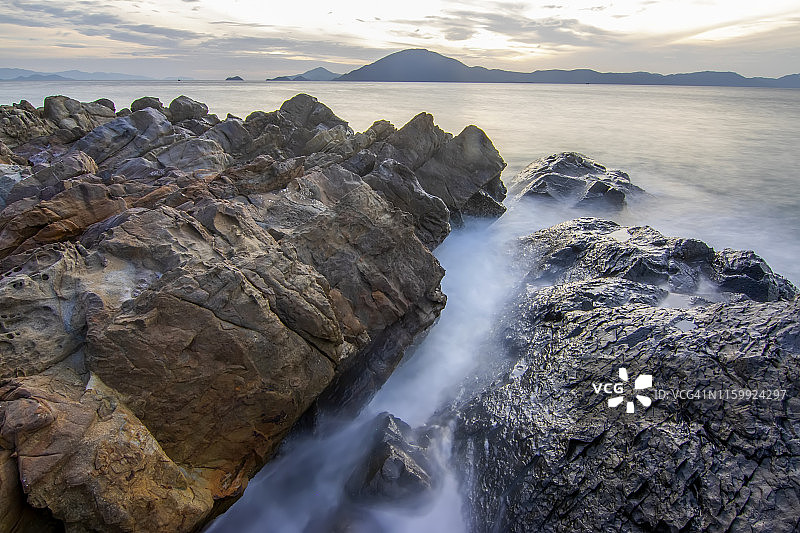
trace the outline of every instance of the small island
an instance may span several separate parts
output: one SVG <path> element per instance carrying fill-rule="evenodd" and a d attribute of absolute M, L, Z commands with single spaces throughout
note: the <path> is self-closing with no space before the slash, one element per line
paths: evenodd
<path fill-rule="evenodd" d="M 241 76 L 235 75 L 236 76 L 231 76 L 226 78 L 226 81 L 244 81 L 244 80 Z"/>

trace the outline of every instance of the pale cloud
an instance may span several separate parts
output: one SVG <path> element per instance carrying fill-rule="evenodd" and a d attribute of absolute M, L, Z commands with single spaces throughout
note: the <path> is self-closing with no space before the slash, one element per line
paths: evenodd
<path fill-rule="evenodd" d="M 343 72 L 403 48 L 426 47 L 473 65 L 527 71 L 543 68 L 590 68 L 620 71 L 647 70 L 665 73 L 709 69 L 738 71 L 746 75 L 783 75 L 800 63 L 800 8 L 795 0 L 744 1 L 730 0 L 572 0 L 568 5 L 505 1 L 463 0 L 405 0 L 401 2 L 378 2 L 362 0 L 335 3 L 305 0 L 282 3 L 279 9 L 261 0 L 94 0 L 9 0 L 0 5 L 0 66 L 56 70 L 67 68 L 98 70 L 98 65 L 124 65 L 129 72 L 160 77 L 180 75 L 217 78 L 236 73 L 252 79 L 297 72 L 319 65 Z"/>

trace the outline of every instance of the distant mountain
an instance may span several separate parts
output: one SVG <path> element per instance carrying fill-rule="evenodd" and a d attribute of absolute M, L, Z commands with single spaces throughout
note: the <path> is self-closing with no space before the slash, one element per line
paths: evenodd
<path fill-rule="evenodd" d="M 469 67 L 457 60 L 423 49 L 409 49 L 392 54 L 341 76 L 335 81 L 412 82 L 466 82 L 521 83 L 590 84 L 669 85 L 700 86 L 720 86 L 800 88 L 800 74 L 794 74 L 775 79 L 759 77 L 748 78 L 732 72 L 717 72 L 711 71 L 665 75 L 647 72 L 617 73 L 603 73 L 588 69 L 566 70 L 543 70 L 527 73 L 484 68 L 480 66 Z"/>
<path fill-rule="evenodd" d="M 38 74 L 42 74 L 31 70 L 15 68 L 0 68 L 0 80 L 10 80 L 18 78 L 25 77 Z"/>
<path fill-rule="evenodd" d="M 0 68 L 0 80 L 11 81 L 104 81 L 131 80 L 153 80 L 154 78 L 143 76 L 118 73 L 98 72 L 86 72 L 75 70 L 71 70 L 51 73 L 45 72 L 39 72 L 26 69 L 10 68 Z"/>
<path fill-rule="evenodd" d="M 16 77 L 8 81 L 75 81 L 68 78 L 58 75 L 54 74 L 32 74 L 32 75 Z"/>
<path fill-rule="evenodd" d="M 340 77 L 342 75 L 331 72 L 322 67 L 318 67 L 300 74 L 287 76 L 281 76 L 266 80 L 269 81 L 331 81 Z"/>
<path fill-rule="evenodd" d="M 236 76 L 227 77 L 226 80 L 227 81 L 244 81 L 244 79 L 240 76 L 236 75 Z"/>

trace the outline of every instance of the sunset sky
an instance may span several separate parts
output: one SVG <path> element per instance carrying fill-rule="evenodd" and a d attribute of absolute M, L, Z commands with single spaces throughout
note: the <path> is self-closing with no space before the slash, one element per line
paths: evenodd
<path fill-rule="evenodd" d="M 119 72 L 157 77 L 181 76 L 214 80 L 238 73 L 249 80 L 299 72 L 321 65 L 340 74 L 404 48 L 427 48 L 458 59 L 468 64 L 526 72 L 546 68 L 591 68 L 603 71 L 647 71 L 667 73 L 707 70 L 732 70 L 748 76 L 777 76 L 800 72 L 800 3 L 796 0 L 649 0 L 509 2 L 458 0 L 347 1 L 175 0 L 77 0 L 39 1 L 5 0 L 0 4 L 0 67 L 15 67 L 50 72 L 72 69 Z"/>

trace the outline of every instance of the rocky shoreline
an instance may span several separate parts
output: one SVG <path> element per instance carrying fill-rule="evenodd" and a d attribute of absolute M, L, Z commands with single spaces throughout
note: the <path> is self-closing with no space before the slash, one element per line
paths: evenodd
<path fill-rule="evenodd" d="M 167 106 L 147 96 L 118 111 L 112 101 L 81 102 L 62 96 L 48 97 L 40 110 L 23 101 L 0 110 L 0 531 L 197 531 L 232 504 L 294 426 L 330 412 L 345 416 L 356 413 L 392 373 L 408 347 L 420 341 L 445 306 L 442 269 L 432 252 L 465 217 L 500 217 L 504 211 L 503 159 L 483 131 L 471 125 L 455 136 L 438 129 L 430 114 L 421 113 L 399 129 L 381 119 L 359 134 L 315 98 L 301 93 L 274 111 L 219 119 L 203 104 L 181 95 Z M 800 335 L 798 290 L 751 251 L 715 250 L 699 240 L 666 237 L 653 230 L 586 216 L 520 238 L 512 251 L 519 282 L 486 347 L 500 353 L 423 427 L 412 428 L 387 412 L 377 418 L 360 462 L 342 488 L 344 504 L 331 512 L 309 512 L 308 531 L 380 531 L 370 510 L 390 502 L 416 506 L 440 490 L 445 469 L 458 473 L 471 531 L 792 531 L 800 518 L 798 366 Z M 626 175 L 573 152 L 538 159 L 511 181 L 510 194 L 528 210 L 545 201 L 612 215 L 645 193 Z M 658 397 L 654 390 L 780 390 L 781 399 Z M 444 458 L 432 451 L 444 442 L 452 449 Z"/>
<path fill-rule="evenodd" d="M 83 103 L 64 97 L 50 97 L 41 110 L 24 103 L 0 107 L 2 167 L 0 181 L 0 302 L 2 329 L 0 376 L 0 485 L 3 493 L 0 530 L 45 530 L 59 520 L 71 531 L 195 531 L 242 493 L 248 479 L 268 460 L 287 431 L 312 406 L 359 404 L 380 386 L 403 355 L 403 349 L 433 323 L 446 302 L 439 285 L 444 273 L 431 251 L 465 215 L 501 213 L 505 190 L 498 178 L 505 164 L 483 132 L 472 125 L 456 136 L 440 130 L 424 112 L 399 129 L 383 120 L 359 134 L 310 95 L 297 95 L 273 112 L 218 119 L 202 104 L 181 96 L 165 107 L 155 98 L 142 98 L 118 113 L 109 101 Z"/>

